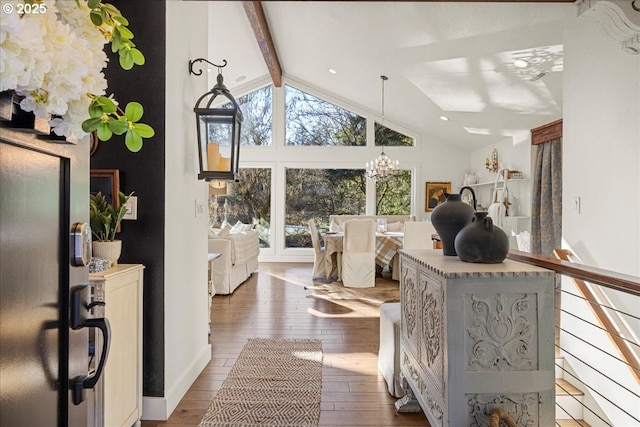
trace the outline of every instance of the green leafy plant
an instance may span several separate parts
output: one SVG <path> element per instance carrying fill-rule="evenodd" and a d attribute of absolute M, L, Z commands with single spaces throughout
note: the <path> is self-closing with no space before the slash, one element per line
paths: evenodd
<path fill-rule="evenodd" d="M 98 138 L 102 141 L 106 141 L 110 139 L 113 134 L 120 135 L 125 134 L 125 144 L 130 151 L 137 152 L 142 148 L 143 142 L 143 138 L 148 138 L 153 137 L 155 133 L 152 127 L 143 123 L 138 123 L 142 116 L 144 111 L 142 105 L 136 102 L 129 102 L 123 112 L 112 99 L 104 96 L 94 96 L 89 107 L 89 112 L 90 118 L 86 120 L 82 123 L 82 129 L 88 133 L 96 131 Z"/>
<path fill-rule="evenodd" d="M 132 192 L 128 195 L 118 191 L 119 206 L 117 210 L 114 205 L 107 201 L 106 197 L 100 192 L 90 195 L 90 226 L 95 240 L 103 242 L 115 240 L 115 235 L 127 209 L 126 205 L 128 200 L 134 193 Z"/>
<path fill-rule="evenodd" d="M 113 135 L 125 135 L 125 145 L 131 152 L 138 152 L 142 147 L 144 138 L 151 138 L 156 134 L 151 126 L 138 122 L 142 117 L 144 110 L 141 104 L 137 102 L 129 102 L 123 111 L 118 105 L 117 101 L 109 97 L 89 94 L 92 100 L 88 108 L 89 118 L 82 123 L 82 130 L 88 133 L 96 132 L 98 139 L 105 141 L 109 140 Z M 144 65 L 145 57 L 132 41 L 134 35 L 128 27 L 129 22 L 116 7 L 101 0 L 88 0 L 87 4 L 90 10 L 90 18 L 92 22 L 102 33 L 107 40 L 111 42 L 111 49 L 113 53 L 118 53 L 120 66 L 125 70 L 130 70 L 135 65 Z"/>

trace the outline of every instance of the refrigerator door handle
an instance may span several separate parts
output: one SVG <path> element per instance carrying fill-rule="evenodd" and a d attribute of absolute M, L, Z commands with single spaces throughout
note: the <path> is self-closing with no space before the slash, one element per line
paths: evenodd
<path fill-rule="evenodd" d="M 102 348 L 99 364 L 94 374 L 89 376 L 83 375 L 77 376 L 72 380 L 73 400 L 74 405 L 79 405 L 84 399 L 84 389 L 90 389 L 94 388 L 99 379 L 102 374 L 103 369 L 107 360 L 110 346 L 110 325 L 108 319 L 104 318 L 90 318 L 86 320 L 85 327 L 92 327 L 97 328 L 102 332 L 104 341 Z"/>

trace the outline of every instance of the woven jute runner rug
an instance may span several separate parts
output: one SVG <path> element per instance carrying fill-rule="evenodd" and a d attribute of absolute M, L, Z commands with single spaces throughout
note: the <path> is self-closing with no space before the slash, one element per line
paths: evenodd
<path fill-rule="evenodd" d="M 248 340 L 226 379 L 212 401 L 199 426 L 204 427 L 262 427 L 275 426 L 316 427 L 319 421 L 322 383 L 322 345 L 320 340 L 310 339 L 267 339 L 257 338 Z"/>

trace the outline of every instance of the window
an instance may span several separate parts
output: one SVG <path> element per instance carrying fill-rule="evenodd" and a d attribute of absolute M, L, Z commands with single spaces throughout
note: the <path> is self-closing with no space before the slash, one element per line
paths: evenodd
<path fill-rule="evenodd" d="M 328 230 L 329 215 L 336 214 L 365 214 L 366 182 L 363 169 L 300 169 L 286 168 L 285 247 L 289 248 L 312 247 L 307 221 L 313 217 L 320 232 Z"/>
<path fill-rule="evenodd" d="M 375 128 L 375 146 L 414 146 L 414 138 L 408 136 L 393 130 L 385 126 L 375 122 L 374 130 Z"/>
<path fill-rule="evenodd" d="M 272 86 L 270 85 L 245 95 L 236 100 L 240 106 L 243 116 L 243 120 L 240 137 L 241 145 L 248 146 L 270 146 L 272 142 Z M 231 103 L 225 103 L 220 108 L 231 108 Z"/>
<path fill-rule="evenodd" d="M 285 86 L 285 145 L 290 146 L 366 146 L 366 119 L 354 113 L 292 87 Z"/>
<path fill-rule="evenodd" d="M 376 181 L 376 215 L 411 215 L 411 187 L 412 173 L 408 170 L 404 170 L 399 172 L 395 177 L 385 181 Z"/>
<path fill-rule="evenodd" d="M 214 227 L 218 226 L 225 220 L 232 226 L 238 221 L 247 224 L 251 224 L 258 233 L 260 241 L 260 247 L 265 248 L 270 247 L 271 202 L 271 168 L 242 168 L 239 172 L 239 182 L 235 183 L 226 182 L 227 188 L 226 194 L 209 196 L 209 209 L 210 225 Z"/>

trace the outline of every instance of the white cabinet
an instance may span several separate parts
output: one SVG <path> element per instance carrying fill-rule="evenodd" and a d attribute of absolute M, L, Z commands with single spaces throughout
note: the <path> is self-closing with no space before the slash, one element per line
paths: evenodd
<path fill-rule="evenodd" d="M 500 408 L 509 413 L 519 426 L 546 427 L 554 425 L 554 272 L 510 260 L 497 264 L 478 264 L 461 262 L 457 257 L 445 256 L 438 250 L 402 250 L 400 263 L 401 309 L 401 371 L 432 427 L 464 427 L 489 425 L 489 418 L 493 410 Z"/>
<path fill-rule="evenodd" d="M 89 278 L 95 289 L 102 289 L 104 293 L 102 297 L 105 303 L 105 315 L 111 326 L 110 338 L 111 342 L 109 353 L 103 374 L 104 392 L 104 427 L 114 427 L 139 425 L 142 412 L 142 355 L 143 265 L 137 264 L 120 264 L 102 272 L 91 273 Z"/>

